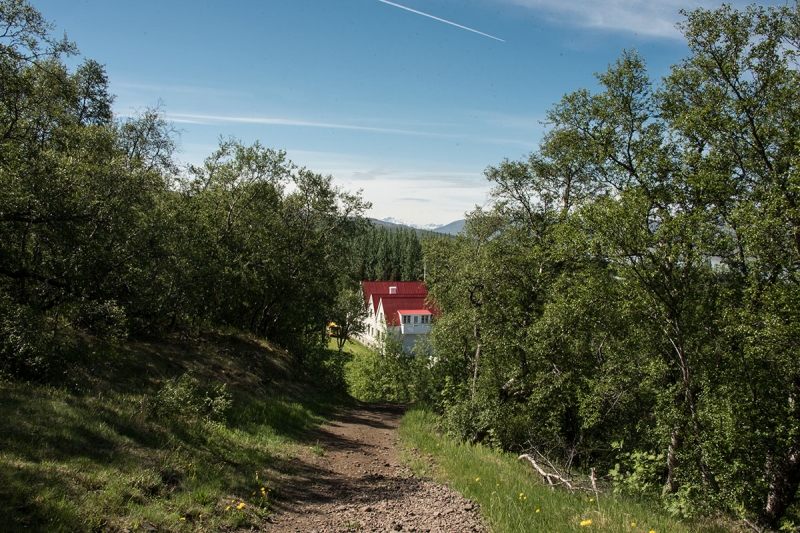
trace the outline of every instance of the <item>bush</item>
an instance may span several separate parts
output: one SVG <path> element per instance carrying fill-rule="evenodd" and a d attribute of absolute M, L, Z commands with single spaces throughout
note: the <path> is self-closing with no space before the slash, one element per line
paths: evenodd
<path fill-rule="evenodd" d="M 156 418 L 167 420 L 185 422 L 219 422 L 224 421 L 226 413 L 232 405 L 232 398 L 225 385 L 220 383 L 208 388 L 202 387 L 199 381 L 189 373 L 185 373 L 178 378 L 167 381 L 154 397 L 149 407 L 150 415 Z"/>
<path fill-rule="evenodd" d="M 45 377 L 60 350 L 56 338 L 53 327 L 42 314 L 38 313 L 26 306 L 18 305 L 12 302 L 10 298 L 0 298 L 0 377 L 23 379 L 29 379 Z"/>
<path fill-rule="evenodd" d="M 355 355 L 352 360 L 345 365 L 345 377 L 349 394 L 360 401 L 373 402 L 379 401 L 406 402 L 412 400 L 411 389 L 411 377 L 410 364 L 411 358 L 403 352 L 400 340 L 391 335 L 387 335 L 382 341 L 378 350 L 372 350 Z"/>

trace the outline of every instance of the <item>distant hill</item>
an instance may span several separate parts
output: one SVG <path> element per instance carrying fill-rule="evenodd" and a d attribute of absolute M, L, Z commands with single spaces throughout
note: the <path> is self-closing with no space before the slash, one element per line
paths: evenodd
<path fill-rule="evenodd" d="M 408 225 L 390 222 L 373 218 L 369 218 L 372 224 L 379 227 L 384 227 L 388 229 L 406 229 L 416 231 L 418 236 L 421 236 L 432 233 L 440 233 L 450 235 L 457 235 L 463 228 L 465 224 L 465 220 L 458 220 L 432 230 L 416 228 Z"/>
<path fill-rule="evenodd" d="M 434 231 L 439 233 L 443 233 L 451 235 L 458 235 L 463 229 L 465 225 L 465 220 L 461 219 L 450 223 L 444 226 L 438 228 Z"/>

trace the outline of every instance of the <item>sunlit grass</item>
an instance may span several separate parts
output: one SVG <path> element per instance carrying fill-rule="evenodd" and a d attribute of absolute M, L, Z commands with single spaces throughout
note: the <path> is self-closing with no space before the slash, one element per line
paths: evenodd
<path fill-rule="evenodd" d="M 466 497 L 478 503 L 482 514 L 493 533 L 513 533 L 599 531 L 612 533 L 651 532 L 661 533 L 718 532 L 731 532 L 730 523 L 720 527 L 713 524 L 681 522 L 669 516 L 654 504 L 606 494 L 574 493 L 559 489 L 553 490 L 542 483 L 526 464 L 517 461 L 517 456 L 498 452 L 485 446 L 461 444 L 438 434 L 436 416 L 422 408 L 414 408 L 405 415 L 400 426 L 400 438 L 408 448 L 404 455 L 417 474 L 436 477 L 446 482 Z"/>
<path fill-rule="evenodd" d="M 348 339 L 343 347 L 342 351 L 354 356 L 361 355 L 368 355 L 372 353 L 372 350 L 362 344 L 358 341 L 353 339 Z M 338 349 L 336 338 L 330 338 L 328 345 L 329 350 L 337 351 Z"/>

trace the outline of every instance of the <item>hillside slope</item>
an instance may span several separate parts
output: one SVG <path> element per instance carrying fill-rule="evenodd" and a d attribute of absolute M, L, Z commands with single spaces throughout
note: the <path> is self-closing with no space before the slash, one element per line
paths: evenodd
<path fill-rule="evenodd" d="M 87 360 L 75 367 L 62 387 L 0 383 L 0 513 L 4 518 L 3 531 L 231 531 L 259 524 L 272 512 L 273 502 L 300 446 L 298 440 L 310 428 L 320 423 L 331 407 L 320 394 L 299 383 L 290 355 L 261 342 L 243 337 L 213 336 L 191 341 L 154 340 L 131 343 L 120 349 L 95 346 Z"/>

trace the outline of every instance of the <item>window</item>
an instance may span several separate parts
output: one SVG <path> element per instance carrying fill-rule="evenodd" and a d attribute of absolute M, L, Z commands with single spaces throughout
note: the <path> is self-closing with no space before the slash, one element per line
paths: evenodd
<path fill-rule="evenodd" d="M 419 318 L 416 314 L 414 317 L 414 324 L 417 324 L 419 319 Z"/>

